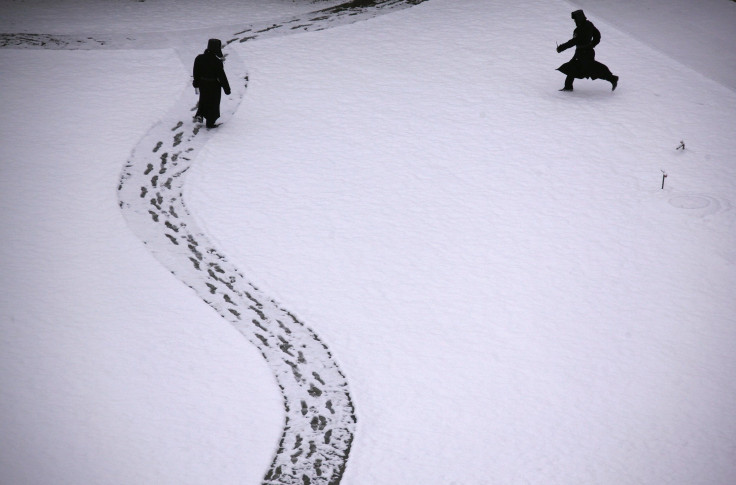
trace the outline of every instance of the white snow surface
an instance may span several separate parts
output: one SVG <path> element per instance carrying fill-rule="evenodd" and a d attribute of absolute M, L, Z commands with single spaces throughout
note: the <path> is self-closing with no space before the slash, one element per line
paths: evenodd
<path fill-rule="evenodd" d="M 179 31 L 225 25 L 254 23 L 312 11 L 340 4 L 342 0 L 220 0 L 204 2 L 197 0 L 67 0 L 60 1 L 40 0 L 2 0 L 3 15 L 0 19 L 0 32 L 71 34 L 86 33 L 95 34 L 116 33 L 129 34 L 134 33 Z"/>
<path fill-rule="evenodd" d="M 533 0 L 522 4 L 474 0 L 430 0 L 409 9 L 343 27 L 230 45 L 239 55 L 225 63 L 244 62 L 250 81 L 239 110 L 209 138 L 188 175 L 184 197 L 198 224 L 240 270 L 313 329 L 326 342 L 345 373 L 354 399 L 358 425 L 343 484 L 718 484 L 736 484 L 736 140 L 732 134 L 736 116 L 735 67 L 710 48 L 691 18 L 732 16 L 736 3 L 724 0 L 667 10 L 667 19 L 688 43 L 675 56 L 662 49 L 664 0 L 649 0 L 636 17 L 594 1 Z M 116 190 L 122 168 L 136 144 L 189 86 L 190 67 L 172 49 L 61 51 L 0 49 L 2 97 L 0 160 L 0 319 L 0 482 L 11 484 L 257 484 L 268 467 L 283 425 L 283 405 L 273 375 L 255 348 L 156 260 L 126 226 L 117 205 Z M 133 22 L 143 30 L 182 31 L 236 23 L 234 4 L 244 5 L 250 23 L 312 10 L 310 1 L 208 2 L 206 8 L 223 14 L 196 17 L 177 1 L 113 2 L 5 1 L 15 13 L 2 18 L 0 31 L 47 33 L 125 32 Z M 554 69 L 572 56 L 553 49 L 572 35 L 570 11 L 582 6 L 604 36 L 596 57 L 622 78 L 615 93 L 605 81 L 576 80 L 574 93 L 558 93 L 564 77 Z M 736 28 L 721 27 L 708 34 L 734 46 Z M 85 8 L 86 16 L 51 14 L 65 5 Z M 165 11 L 165 24 L 146 13 Z"/>

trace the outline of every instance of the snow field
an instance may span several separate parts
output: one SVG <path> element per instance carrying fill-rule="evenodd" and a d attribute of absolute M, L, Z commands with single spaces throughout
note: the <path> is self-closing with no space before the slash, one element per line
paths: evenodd
<path fill-rule="evenodd" d="M 344 367 L 355 392 L 359 431 L 345 483 L 453 482 L 638 483 L 668 478 L 673 483 L 727 483 L 729 447 L 714 447 L 709 440 L 733 402 L 728 361 L 735 337 L 727 325 L 734 314 L 732 168 L 722 162 L 734 146 L 727 135 L 734 94 L 597 20 L 606 37 L 597 57 L 625 76 L 615 94 L 605 82 L 578 81 L 574 96 L 556 92 L 563 79 L 554 69 L 570 56 L 556 56 L 552 39 L 567 40 L 569 7 L 565 3 L 513 6 L 460 2 L 429 2 L 409 10 L 342 29 L 246 44 L 239 52 L 249 66 L 252 82 L 240 111 L 211 144 L 190 176 L 188 194 L 194 213 L 221 245 L 254 274 L 264 274 L 263 286 L 319 329 Z M 668 172 L 666 189 L 660 190 L 662 168 Z M 232 217 L 240 208 L 247 208 L 248 216 Z M 676 151 L 681 138 L 690 149 Z"/>
<path fill-rule="evenodd" d="M 1 121 L 7 142 L 0 145 L 0 209 L 3 229 L 0 247 L 3 291 L 0 295 L 3 329 L 0 333 L 0 427 L 3 437 L 0 455 L 0 482 L 12 484 L 55 483 L 207 483 L 211 480 L 232 483 L 233 477 L 257 484 L 269 464 L 282 422 L 280 395 L 262 355 L 151 257 L 120 216 L 116 195 L 120 172 L 132 148 L 178 95 L 186 73 L 171 50 L 132 52 L 1 50 L 3 98 L 7 103 Z"/>
<path fill-rule="evenodd" d="M 3 17 L 0 21 L 0 32 L 11 32 L 63 34 L 126 34 L 148 32 L 171 32 L 179 34 L 184 30 L 204 29 L 237 23 L 244 25 L 327 8 L 344 2 L 340 0 L 269 0 L 265 1 L 221 0 L 214 2 L 201 2 L 194 0 L 133 0 L 122 2 L 111 0 L 65 0 L 61 2 L 51 2 L 47 0 L 5 0 Z"/>
<path fill-rule="evenodd" d="M 355 399 L 359 427 L 343 484 L 617 483 L 731 484 L 734 476 L 734 302 L 735 266 L 733 92 L 632 38 L 585 8 L 604 36 L 597 57 L 622 78 L 615 94 L 605 82 L 577 81 L 573 95 L 558 93 L 563 77 L 553 69 L 571 56 L 554 53 L 554 42 L 569 38 L 571 3 L 537 1 L 519 7 L 488 2 L 432 0 L 409 10 L 337 29 L 237 45 L 251 78 L 241 109 L 209 140 L 188 177 L 185 196 L 196 221 L 234 263 L 321 335 L 345 371 Z M 157 263 L 122 222 L 114 195 L 121 169 L 137 142 L 188 86 L 189 69 L 171 50 L 64 52 L 2 50 L 0 79 L 7 108 L 0 117 L 6 143 L 0 144 L 0 206 L 3 279 L 0 384 L 1 471 L 9 483 L 165 483 L 258 483 L 272 456 L 282 424 L 281 401 L 271 374 L 257 351 Z M 171 23 L 190 28 L 190 14 L 170 9 Z M 59 32 L 79 32 L 74 19 L 56 22 Z M 104 28 L 128 29 L 121 16 Z M 669 174 L 662 191 L 660 169 Z"/>

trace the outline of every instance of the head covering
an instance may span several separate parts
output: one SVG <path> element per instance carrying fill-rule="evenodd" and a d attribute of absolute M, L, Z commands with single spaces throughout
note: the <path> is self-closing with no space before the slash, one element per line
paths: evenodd
<path fill-rule="evenodd" d="M 222 45 L 220 40 L 218 39 L 209 39 L 208 43 L 207 50 L 208 51 L 214 54 L 218 57 L 223 57 L 221 46 Z"/>
<path fill-rule="evenodd" d="M 584 10 L 576 10 L 571 13 L 571 18 L 574 20 L 579 21 L 586 20 L 586 17 L 583 11 Z"/>

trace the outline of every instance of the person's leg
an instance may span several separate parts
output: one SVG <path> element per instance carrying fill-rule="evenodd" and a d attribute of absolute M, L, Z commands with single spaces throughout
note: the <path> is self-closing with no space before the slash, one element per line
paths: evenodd
<path fill-rule="evenodd" d="M 569 74 L 566 78 L 564 86 L 560 91 L 573 91 L 573 87 L 574 77 L 570 75 Z"/>
<path fill-rule="evenodd" d="M 591 72 L 593 73 L 594 79 L 599 78 L 607 81 L 611 83 L 612 87 L 612 91 L 616 89 L 619 78 L 618 76 L 614 75 L 606 65 L 599 62 L 595 61 Z"/>
<path fill-rule="evenodd" d="M 599 76 L 601 77 L 599 78 L 607 81 L 611 83 L 613 92 L 616 89 L 619 78 L 618 76 L 614 75 L 609 71 L 603 75 Z"/>
<path fill-rule="evenodd" d="M 614 91 L 616 89 L 619 78 L 618 76 L 612 74 L 608 80 L 611 83 L 612 87 L 612 91 Z"/>
<path fill-rule="evenodd" d="M 203 109 L 206 104 L 204 97 L 203 90 L 197 87 L 196 92 L 198 96 L 197 110 L 192 120 L 196 123 L 202 123 L 204 119 L 204 109 Z"/>

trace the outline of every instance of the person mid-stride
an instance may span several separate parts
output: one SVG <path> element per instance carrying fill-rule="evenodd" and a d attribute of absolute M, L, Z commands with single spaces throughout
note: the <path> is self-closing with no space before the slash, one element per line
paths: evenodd
<path fill-rule="evenodd" d="M 195 121 L 201 122 L 202 118 L 206 119 L 206 128 L 214 128 L 218 125 L 214 123 L 220 116 L 221 89 L 229 96 L 231 92 L 227 77 L 224 71 L 223 62 L 224 58 L 221 48 L 221 41 L 217 39 L 210 39 L 206 50 L 195 58 L 193 69 L 193 87 L 199 91 L 198 109 L 194 117 Z"/>
<path fill-rule="evenodd" d="M 619 77 L 612 74 L 607 66 L 595 60 L 595 53 L 594 49 L 600 42 L 601 34 L 591 21 L 587 20 L 582 10 L 576 10 L 570 14 L 576 25 L 573 34 L 573 38 L 557 47 L 557 52 L 559 53 L 575 45 L 575 53 L 572 59 L 556 69 L 567 75 L 563 89 L 559 91 L 573 91 L 573 83 L 575 78 L 605 79 L 612 84 L 612 90 L 616 89 Z"/>

